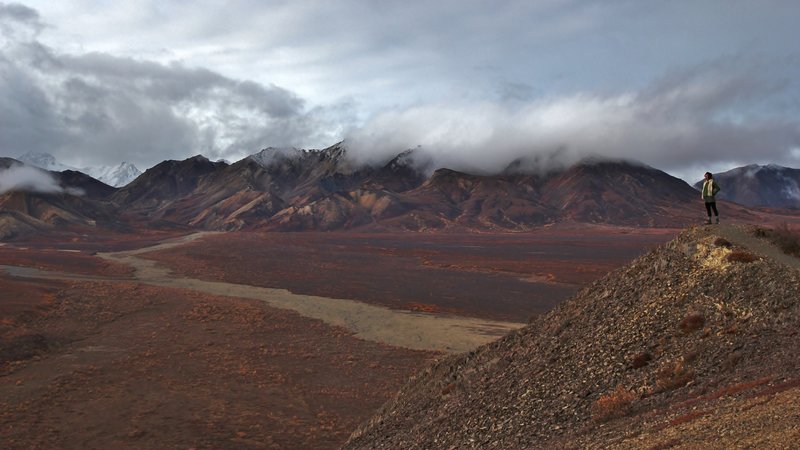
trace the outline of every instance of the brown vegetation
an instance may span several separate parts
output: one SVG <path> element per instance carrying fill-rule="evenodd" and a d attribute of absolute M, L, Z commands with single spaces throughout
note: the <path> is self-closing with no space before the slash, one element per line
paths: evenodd
<path fill-rule="evenodd" d="M 55 284 L 44 292 L 53 296 L 39 301 L 39 290 L 26 288 L 26 283 L 0 277 L 0 293 L 19 292 L 38 308 L 4 310 L 8 297 L 0 294 L 0 312 L 6 311 L 5 325 L 0 327 L 0 440 L 4 449 L 31 448 L 313 448 L 338 448 L 353 428 L 389 398 L 416 369 L 428 363 L 435 354 L 400 349 L 356 339 L 346 330 L 269 307 L 260 302 L 207 295 L 185 290 L 136 285 L 132 283 L 76 282 Z"/>
<path fill-rule="evenodd" d="M 745 263 L 749 263 L 759 260 L 758 256 L 746 251 L 736 250 L 728 254 L 726 258 L 729 262 Z"/>
<path fill-rule="evenodd" d="M 659 391 L 667 391 L 679 388 L 684 386 L 690 382 L 695 378 L 695 373 L 682 358 L 676 361 L 668 362 L 662 365 L 656 374 L 655 388 Z"/>
<path fill-rule="evenodd" d="M 719 237 L 714 240 L 714 245 L 718 247 L 722 247 L 729 248 L 732 246 L 731 242 L 724 238 L 720 237 Z"/>
<path fill-rule="evenodd" d="M 653 357 L 651 353 L 645 351 L 638 354 L 633 357 L 631 364 L 632 369 L 637 369 L 646 366 L 651 360 L 652 362 Z"/>
<path fill-rule="evenodd" d="M 783 251 L 784 253 L 800 257 L 800 229 L 794 229 L 789 227 L 788 223 L 784 222 L 771 229 L 759 227 L 755 231 L 756 236 L 767 238 Z"/>
<path fill-rule="evenodd" d="M 579 237 L 572 230 L 552 229 L 523 234 L 427 234 L 389 233 L 360 234 L 352 233 L 261 233 L 239 232 L 210 236 L 183 247 L 141 255 L 167 266 L 177 274 L 193 278 L 284 289 L 296 293 L 357 300 L 398 309 L 439 312 L 503 320 L 526 321 L 532 315 L 542 314 L 575 293 L 582 286 L 629 261 L 646 250 L 673 237 L 672 230 L 625 232 L 597 227 L 582 229 Z M 531 280 L 531 274 L 552 273 L 547 279 Z"/>
<path fill-rule="evenodd" d="M 679 325 L 680 329 L 684 332 L 687 333 L 701 329 L 705 324 L 705 316 L 701 313 L 696 312 L 687 314 L 681 321 Z"/>
<path fill-rule="evenodd" d="M 620 417 L 626 415 L 630 412 L 632 402 L 636 396 L 634 393 L 620 385 L 613 391 L 603 395 L 593 404 L 592 411 L 593 420 L 597 422 L 603 422 L 615 417 Z"/>

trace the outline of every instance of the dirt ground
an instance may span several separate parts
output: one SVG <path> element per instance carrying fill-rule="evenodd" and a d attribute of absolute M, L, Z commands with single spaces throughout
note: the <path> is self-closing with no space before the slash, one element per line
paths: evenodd
<path fill-rule="evenodd" d="M 0 280 L 1 290 L 29 300 L 26 307 L 4 309 L 0 371 L 0 440 L 5 448 L 337 448 L 357 424 L 366 419 L 415 372 L 438 356 L 433 353 L 400 349 L 353 338 L 350 332 L 254 301 L 207 295 L 185 290 L 123 283 L 81 282 L 48 282 L 35 285 L 3 276 Z"/>

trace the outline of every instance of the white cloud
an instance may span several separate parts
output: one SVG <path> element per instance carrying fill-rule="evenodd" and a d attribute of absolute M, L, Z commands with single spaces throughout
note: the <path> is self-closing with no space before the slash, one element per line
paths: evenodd
<path fill-rule="evenodd" d="M 63 190 L 52 176 L 48 173 L 39 169 L 28 166 L 14 166 L 7 169 L 0 171 L 0 194 L 15 190 L 43 193 L 61 193 Z"/>
<path fill-rule="evenodd" d="M 347 141 L 355 158 L 373 164 L 384 162 L 400 151 L 418 146 L 431 155 L 435 166 L 471 171 L 498 172 L 518 157 L 556 163 L 571 163 L 590 155 L 637 160 L 669 171 L 679 172 L 686 168 L 712 165 L 722 161 L 770 162 L 787 164 L 793 157 L 793 150 L 800 141 L 800 123 L 780 117 L 750 113 L 745 120 L 729 118 L 728 111 L 745 105 L 744 111 L 757 111 L 776 96 L 784 95 L 786 86 L 762 79 L 746 70 L 735 69 L 735 63 L 720 62 L 704 69 L 689 71 L 666 78 L 641 91 L 602 96 L 589 94 L 581 94 L 534 101 L 515 108 L 485 102 L 457 105 L 429 105 L 382 113 L 348 134 Z"/>

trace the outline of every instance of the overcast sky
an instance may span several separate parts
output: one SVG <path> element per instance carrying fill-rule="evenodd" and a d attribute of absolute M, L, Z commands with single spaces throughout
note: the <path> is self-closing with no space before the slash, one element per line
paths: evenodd
<path fill-rule="evenodd" d="M 165 159 L 182 159 L 199 153 L 215 159 L 235 160 L 269 146 L 323 148 L 344 139 L 353 158 L 377 164 L 405 149 L 420 146 L 440 165 L 463 170 L 498 171 L 517 158 L 570 162 L 591 155 L 636 159 L 694 182 L 705 170 L 718 171 L 753 162 L 800 166 L 800 2 L 763 0 L 587 1 L 553 0 L 499 1 L 349 1 L 102 1 L 101 0 L 0 2 L 0 155 L 16 156 L 26 152 L 47 152 L 70 166 L 108 165 L 130 160 L 143 170 Z"/>

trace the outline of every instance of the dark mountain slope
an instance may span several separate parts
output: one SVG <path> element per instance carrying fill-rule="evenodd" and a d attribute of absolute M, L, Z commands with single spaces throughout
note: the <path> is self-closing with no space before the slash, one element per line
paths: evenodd
<path fill-rule="evenodd" d="M 0 195 L 0 210 L 5 216 L 5 228 L 0 230 L 6 238 L 36 231 L 43 231 L 51 229 L 72 230 L 82 230 L 93 229 L 98 227 L 120 231 L 128 229 L 126 225 L 117 219 L 116 210 L 109 204 L 66 193 L 41 193 L 18 191 L 11 191 Z"/>
<path fill-rule="evenodd" d="M 15 159 L 6 157 L 0 157 L 0 169 L 7 169 L 11 167 L 24 165 L 23 164 L 23 163 Z"/>
<path fill-rule="evenodd" d="M 747 206 L 762 206 L 784 208 L 800 208 L 800 169 L 795 169 L 773 165 L 748 165 L 714 175 L 715 180 L 719 183 L 722 189 L 718 195 L 720 199 L 732 201 Z M 702 180 L 694 184 L 698 190 L 702 188 Z"/>
<path fill-rule="evenodd" d="M 560 212 L 560 216 L 577 222 L 612 223 L 639 226 L 674 226 L 677 222 L 689 223 L 697 216 L 696 207 L 698 197 L 696 191 L 683 181 L 651 167 L 624 161 L 598 161 L 583 162 L 551 177 L 543 188 L 551 205 Z"/>
<path fill-rule="evenodd" d="M 182 161 L 167 160 L 149 169 L 126 186 L 120 189 L 111 196 L 112 200 L 121 206 L 138 209 L 152 209 L 191 193 L 196 189 L 203 176 L 225 167 L 227 164 L 223 162 L 212 162 L 203 156 L 199 155 Z"/>
<path fill-rule="evenodd" d="M 525 231 L 542 225 L 566 221 L 633 226 L 685 226 L 703 214 L 697 191 L 682 181 L 656 169 L 639 164 L 621 161 L 588 160 L 567 169 L 545 173 L 510 170 L 497 175 L 474 175 L 447 169 L 436 170 L 428 179 L 415 169 L 419 164 L 413 151 L 404 152 L 381 167 L 359 166 L 349 159 L 342 143 L 322 150 L 267 149 L 233 164 L 212 163 L 200 157 L 162 163 L 112 195 L 111 199 L 127 210 L 147 217 L 205 229 L 259 229 L 293 231 L 363 228 L 417 231 L 439 229 Z M 746 218 L 748 213 L 740 209 L 725 210 L 726 217 Z"/>
<path fill-rule="evenodd" d="M 10 176 L 17 178 L 16 183 L 12 183 L 11 190 L 0 194 L 0 238 L 7 239 L 28 234 L 59 230 L 85 231 L 100 228 L 123 230 L 128 227 L 117 218 L 116 207 L 102 200 L 114 193 L 116 189 L 80 172 L 74 171 L 53 172 L 31 167 L 22 176 L 18 173 Z M 12 158 L 0 158 L 0 170 L 12 169 L 26 166 Z"/>
<path fill-rule="evenodd" d="M 749 250 L 731 247 L 717 235 L 726 228 L 691 228 L 666 245 L 585 288 L 579 294 L 526 327 L 476 351 L 447 358 L 414 379 L 368 423 L 354 433 L 345 448 L 504 448 L 623 447 L 648 448 L 666 442 L 671 427 L 706 417 L 713 422 L 716 414 L 724 415 L 735 436 L 751 438 L 757 430 L 737 428 L 736 414 L 760 391 L 783 392 L 799 385 L 800 353 L 800 299 L 797 293 L 800 271 L 763 256 L 748 263 Z M 768 419 L 788 446 L 796 416 L 788 414 Z M 705 445 L 713 444 L 718 435 L 707 435 Z M 787 393 L 800 398 L 800 389 Z"/>
<path fill-rule="evenodd" d="M 67 170 L 60 172 L 51 172 L 56 179 L 59 185 L 65 190 L 69 190 L 87 198 L 95 200 L 99 200 L 107 198 L 117 191 L 117 188 L 108 185 L 90 176 L 78 171 Z"/>

